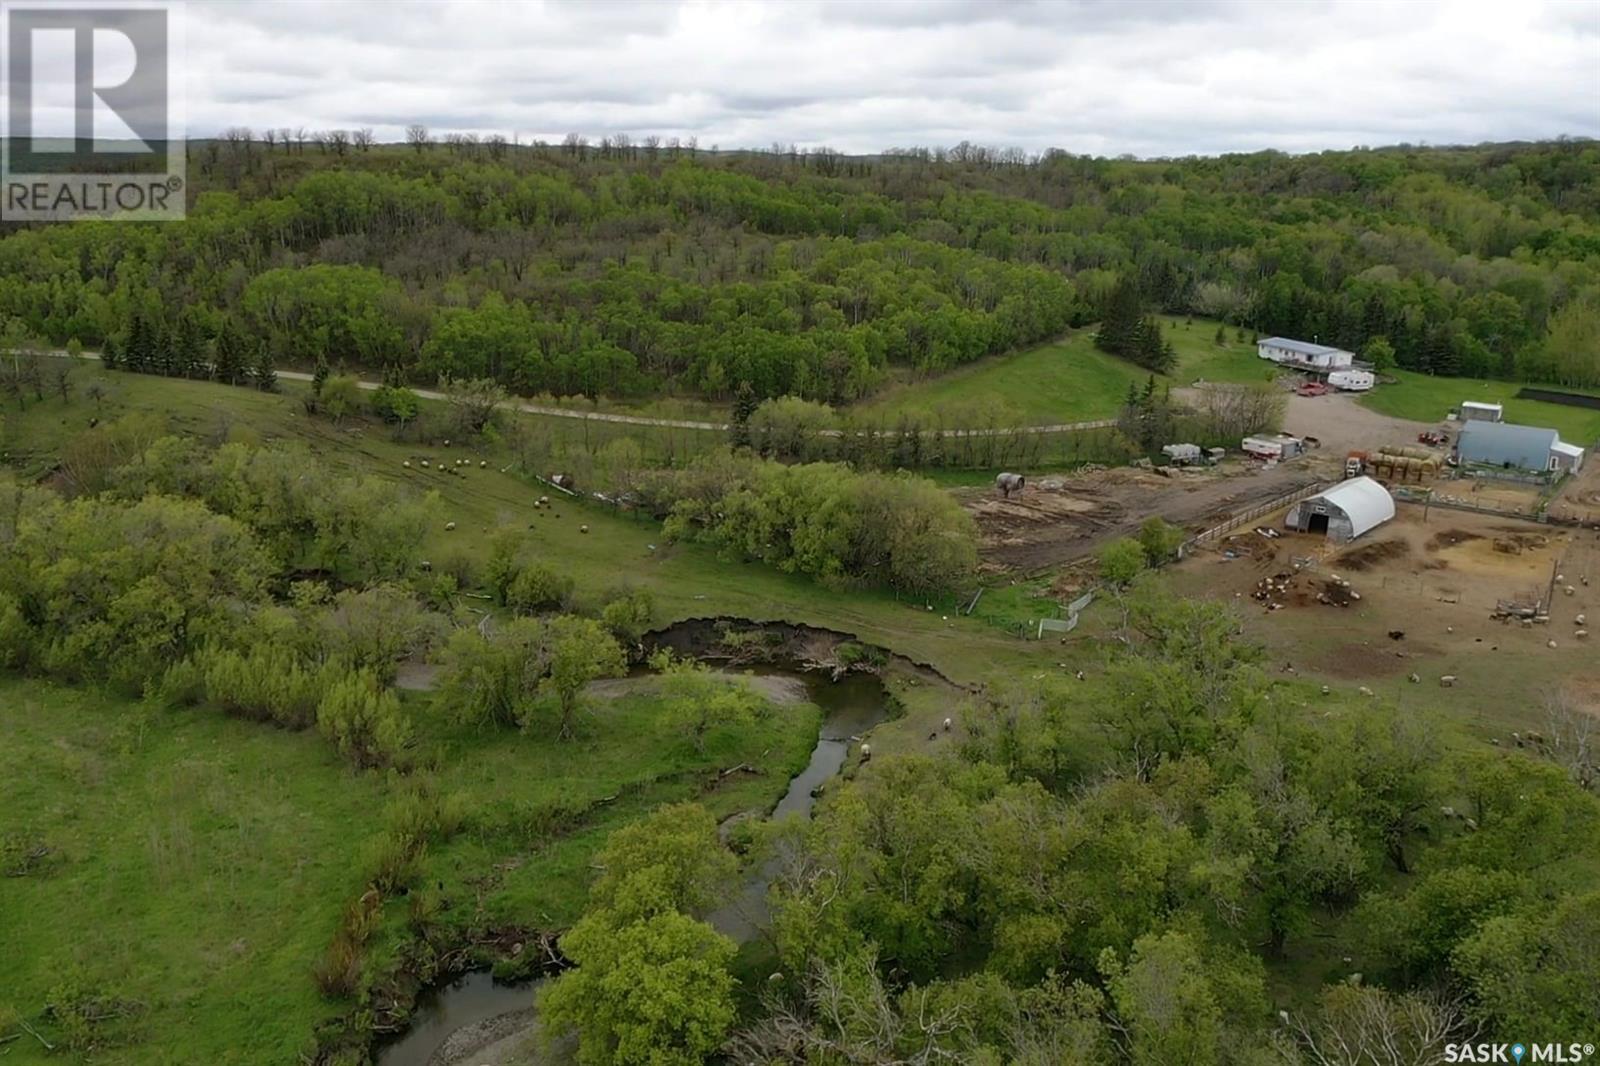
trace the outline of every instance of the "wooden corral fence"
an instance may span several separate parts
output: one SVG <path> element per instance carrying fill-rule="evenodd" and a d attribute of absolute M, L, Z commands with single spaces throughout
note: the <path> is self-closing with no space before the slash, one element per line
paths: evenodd
<path fill-rule="evenodd" d="M 1179 550 L 1180 558 L 1195 548 L 1220 537 L 1265 515 L 1323 491 L 1338 482 L 1328 481 L 1314 483 L 1255 506 L 1197 534 L 1182 544 Z"/>

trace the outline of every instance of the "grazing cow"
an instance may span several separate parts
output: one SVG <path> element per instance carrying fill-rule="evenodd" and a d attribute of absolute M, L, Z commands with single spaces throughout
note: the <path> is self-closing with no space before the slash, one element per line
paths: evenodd
<path fill-rule="evenodd" d="M 996 478 L 995 482 L 996 488 L 1002 492 L 1007 499 L 1012 491 L 1022 491 L 1025 485 L 1025 476 L 1011 473 L 1001 473 Z"/>

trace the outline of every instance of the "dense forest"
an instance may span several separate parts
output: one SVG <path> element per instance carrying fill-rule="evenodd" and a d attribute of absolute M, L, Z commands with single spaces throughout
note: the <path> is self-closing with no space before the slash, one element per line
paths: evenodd
<path fill-rule="evenodd" d="M 729 965 L 736 947 L 697 918 L 729 859 L 709 817 L 694 807 L 667 808 L 611 839 L 584 918 L 561 941 L 580 966 L 559 979 L 542 1000 L 550 1022 L 579 1031 L 581 1064 L 726 1061 L 751 1064 L 944 1063 L 1309 1066 L 1446 1063 L 1448 1045 L 1523 1037 L 1582 1050 L 1600 1008 L 1600 896 L 1583 872 L 1600 823 L 1600 803 L 1558 766 L 1517 753 L 1452 750 L 1439 720 L 1374 704 L 1306 714 L 1305 691 L 1272 681 L 1228 606 L 1180 599 L 1137 577 L 1127 589 L 1125 642 L 1093 684 L 1038 676 L 992 687 L 965 715 L 966 736 L 956 757 L 901 756 L 879 762 L 829 799 L 815 823 L 779 827 L 772 935 L 778 966 L 759 991 L 760 1010 L 740 1021 Z M 1285 973 L 1324 957 L 1346 972 L 1293 1011 L 1272 1012 Z M 1086 712 L 1104 749 L 1085 744 Z"/>
<path fill-rule="evenodd" d="M 31 340 L 136 349 L 145 368 L 192 376 L 325 362 L 413 380 L 491 377 L 516 392 L 624 396 L 674 390 L 726 401 L 746 384 L 757 398 L 788 394 L 838 404 L 870 394 L 895 368 L 933 372 L 1035 343 L 1100 319 L 1110 303 L 1214 317 L 1255 331 L 1321 339 L 1412 370 L 1600 385 L 1600 147 L 1588 141 L 1132 161 L 1048 153 L 1037 159 L 973 148 L 849 158 L 826 150 L 717 153 L 623 137 L 526 147 L 459 137 L 380 147 L 360 137 L 235 134 L 191 146 L 191 212 L 184 223 L 11 227 L 0 243 L 0 313 Z"/>

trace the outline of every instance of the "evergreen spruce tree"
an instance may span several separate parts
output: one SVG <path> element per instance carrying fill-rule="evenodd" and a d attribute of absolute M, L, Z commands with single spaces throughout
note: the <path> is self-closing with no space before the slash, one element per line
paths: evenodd
<path fill-rule="evenodd" d="M 231 319 L 225 319 L 215 341 L 214 368 L 216 379 L 223 383 L 231 385 L 239 384 L 245 372 L 244 357 L 241 348 L 242 342 Z"/>
<path fill-rule="evenodd" d="M 198 320 L 191 316 L 186 320 L 183 336 L 182 361 L 184 375 L 191 378 L 203 378 L 209 375 L 203 330 Z"/>
<path fill-rule="evenodd" d="M 153 367 L 156 372 L 164 376 L 180 376 L 182 372 L 179 350 L 179 332 L 177 328 L 168 328 L 158 320 L 152 324 Z"/>
<path fill-rule="evenodd" d="M 1137 284 L 1131 279 L 1122 279 L 1113 289 L 1103 310 L 1101 326 L 1095 337 L 1095 345 L 1108 353 L 1131 357 L 1137 343 L 1137 334 L 1141 316 L 1141 299 Z"/>
<path fill-rule="evenodd" d="M 730 434 L 732 442 L 735 446 L 748 446 L 750 442 L 749 421 L 759 405 L 759 401 L 752 386 L 747 380 L 741 382 L 736 391 L 732 412 Z"/>
<path fill-rule="evenodd" d="M 252 383 L 258 390 L 271 392 L 276 390 L 277 382 L 274 360 L 270 344 L 264 340 L 257 343 L 255 356 L 250 369 Z"/>
<path fill-rule="evenodd" d="M 330 374 L 330 369 L 325 357 L 319 354 L 315 365 L 311 385 L 312 395 L 320 399 L 323 388 Z M 386 366 L 384 377 L 386 385 L 390 372 Z"/>
<path fill-rule="evenodd" d="M 150 324 L 142 313 L 135 313 L 131 324 L 124 354 L 126 369 L 139 373 L 148 373 L 152 371 L 154 360 L 153 341 Z"/>
<path fill-rule="evenodd" d="M 1217 346 L 1221 347 L 1225 346 L 1227 342 L 1226 335 L 1226 329 L 1224 325 L 1219 324 L 1216 331 L 1214 341 Z"/>
<path fill-rule="evenodd" d="M 121 346 L 114 335 L 107 335 L 102 346 L 100 359 L 102 366 L 109 370 L 117 370 L 122 369 L 122 361 Z"/>

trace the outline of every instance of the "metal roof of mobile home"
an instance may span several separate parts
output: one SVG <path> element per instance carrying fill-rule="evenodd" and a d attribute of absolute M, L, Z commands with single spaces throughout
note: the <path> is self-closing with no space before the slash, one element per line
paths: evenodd
<path fill-rule="evenodd" d="M 1343 352 L 1340 348 L 1292 339 L 1280 337 L 1271 337 L 1258 342 L 1263 345 L 1281 348 L 1306 356 L 1322 355 Z"/>

